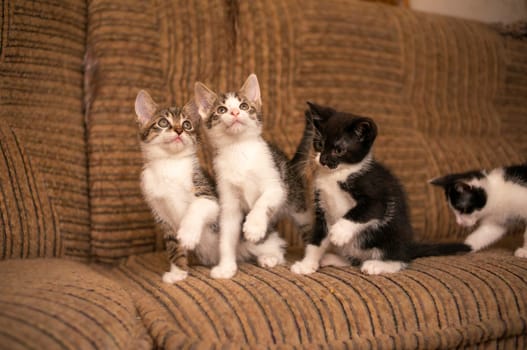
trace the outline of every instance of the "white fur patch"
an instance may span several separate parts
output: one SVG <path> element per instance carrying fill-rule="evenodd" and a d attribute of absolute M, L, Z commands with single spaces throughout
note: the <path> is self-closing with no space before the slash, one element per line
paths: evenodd
<path fill-rule="evenodd" d="M 317 271 L 320 265 L 320 261 L 326 250 L 329 244 L 329 240 L 327 238 L 322 241 L 320 246 L 310 244 L 306 245 L 304 258 L 302 260 L 295 263 L 291 266 L 291 272 L 298 274 L 309 274 L 313 273 Z"/>
<path fill-rule="evenodd" d="M 356 205 L 356 201 L 346 192 L 340 188 L 339 182 L 344 182 L 351 174 L 359 172 L 366 168 L 369 164 L 371 160 L 371 155 L 367 155 L 364 160 L 357 164 L 341 164 L 334 170 L 324 167 L 318 167 L 315 182 L 315 186 L 320 194 L 320 201 L 325 211 L 328 224 L 332 225 L 340 219 L 351 209 Z"/>
<path fill-rule="evenodd" d="M 389 273 L 395 273 L 400 271 L 406 268 L 407 264 L 403 262 L 397 261 L 370 260 L 363 261 L 361 268 L 361 272 L 371 275 L 375 275 Z"/>
<path fill-rule="evenodd" d="M 515 256 L 521 258 L 527 258 L 527 249 L 526 247 L 522 247 L 517 249 L 516 250 L 514 253 Z"/>
<path fill-rule="evenodd" d="M 226 263 L 224 262 L 212 268 L 210 274 L 212 278 L 219 279 L 229 279 L 233 277 L 236 273 L 237 269 L 237 267 L 236 263 L 228 262 Z"/>
<path fill-rule="evenodd" d="M 473 251 L 477 251 L 482 249 L 490 245 L 500 239 L 506 232 L 506 227 L 492 223 L 484 221 L 480 223 L 479 227 L 466 238 L 465 243 L 471 247 Z"/>
<path fill-rule="evenodd" d="M 366 223 L 358 223 L 350 221 L 345 218 L 340 219 L 334 224 L 329 228 L 329 233 L 328 233 L 331 243 L 339 247 L 344 245 L 348 243 L 358 235 L 362 231 L 367 228 L 377 224 L 378 220 L 372 220 Z"/>
<path fill-rule="evenodd" d="M 172 264 L 169 272 L 166 272 L 163 274 L 162 281 L 168 284 L 173 284 L 180 281 L 184 280 L 188 275 L 188 272 L 183 270 L 179 268 L 176 265 Z"/>

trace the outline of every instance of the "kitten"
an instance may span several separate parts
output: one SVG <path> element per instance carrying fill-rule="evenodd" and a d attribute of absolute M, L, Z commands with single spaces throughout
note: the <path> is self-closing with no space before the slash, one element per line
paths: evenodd
<path fill-rule="evenodd" d="M 187 277 L 186 265 L 187 250 L 193 250 L 199 261 L 206 265 L 216 264 L 219 259 L 217 225 L 217 219 L 219 208 L 214 186 L 207 174 L 201 169 L 197 155 L 198 137 L 200 119 L 195 117 L 195 105 L 193 101 L 188 103 L 183 107 L 160 108 L 146 91 L 142 90 L 137 95 L 135 105 L 144 164 L 141 179 L 142 192 L 155 217 L 163 225 L 165 241 L 170 263 L 170 271 L 163 274 L 163 282 L 174 283 Z"/>
<path fill-rule="evenodd" d="M 238 92 L 230 92 L 218 95 L 198 81 L 195 86 L 195 97 L 199 112 L 204 122 L 206 133 L 215 151 L 215 156 L 213 162 L 217 180 L 221 211 L 220 216 L 220 263 L 210 271 L 213 278 L 231 278 L 236 272 L 237 268 L 234 253 L 242 231 L 245 239 L 250 242 L 267 242 L 271 239 L 281 243 L 258 258 L 258 263 L 265 267 L 271 267 L 284 262 L 284 250 L 285 242 L 279 238 L 275 230 L 276 221 L 285 213 L 289 213 L 303 232 L 309 232 L 311 225 L 311 215 L 304 196 L 305 181 L 300 169 L 304 158 L 303 148 L 309 143 L 304 138 L 292 160 L 288 160 L 284 153 L 262 138 L 262 104 L 260 94 L 260 89 L 256 75 L 251 74 Z"/>
<path fill-rule="evenodd" d="M 462 226 L 471 227 L 479 223 L 479 227 L 466 238 L 465 243 L 471 247 L 474 252 L 486 247 L 498 240 L 505 234 L 509 225 L 515 221 L 527 222 L 527 162 L 526 164 L 497 168 L 490 171 L 473 171 L 448 175 L 431 180 L 430 183 L 443 188 L 448 202 L 456 217 L 456 222 Z M 515 251 L 515 256 L 527 258 L 527 226 L 524 235 L 524 245 Z"/>
<path fill-rule="evenodd" d="M 372 119 L 338 111 L 308 102 L 309 109 L 306 113 L 306 123 L 314 128 L 313 145 L 317 167 L 315 174 L 315 203 L 316 207 L 314 231 L 310 241 L 306 247 L 304 259 L 292 265 L 291 269 L 294 273 L 303 274 L 314 273 L 321 265 L 348 266 L 352 263 L 361 263 L 361 271 L 368 274 L 394 273 L 405 268 L 412 259 L 425 256 L 450 254 L 470 250 L 465 244 L 428 244 L 414 242 L 406 201 L 406 196 L 402 186 L 394 175 L 385 167 L 374 159 L 372 153 L 372 146 L 377 135 L 377 127 Z M 330 248 L 334 253 L 326 253 Z"/>

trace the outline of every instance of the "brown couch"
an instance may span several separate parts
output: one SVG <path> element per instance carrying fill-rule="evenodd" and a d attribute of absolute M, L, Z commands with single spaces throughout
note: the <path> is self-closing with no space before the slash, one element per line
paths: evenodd
<path fill-rule="evenodd" d="M 211 280 L 208 267 L 193 267 L 187 280 L 173 286 L 162 283 L 160 276 L 168 267 L 159 232 L 140 193 L 138 175 L 142 165 L 132 104 L 139 89 L 148 89 L 157 100 L 180 104 L 190 99 L 194 82 L 199 80 L 218 90 L 237 88 L 251 71 L 257 73 L 263 92 L 265 135 L 291 154 L 300 138 L 306 99 L 375 118 L 380 130 L 375 154 L 401 178 L 408 192 L 414 228 L 420 240 L 462 240 L 468 232 L 458 229 L 440 191 L 426 181 L 443 173 L 526 161 L 527 143 L 527 41 L 501 35 L 488 26 L 469 21 L 417 13 L 395 7 L 358 1 L 203 0 L 189 1 L 84 0 L 2 1 L 0 25 L 0 336 L 0 349 L 286 348 L 527 348 L 527 260 L 513 257 L 511 248 L 521 243 L 522 235 L 510 235 L 511 243 L 470 255 L 418 259 L 405 271 L 392 275 L 366 276 L 354 268 L 325 268 L 309 276 L 296 276 L 285 266 L 267 270 L 245 263 L 233 280 Z M 301 241 L 287 223 L 281 228 L 290 245 L 290 253 L 301 254 Z M 209 152 L 203 152 L 204 163 L 210 164 Z"/>

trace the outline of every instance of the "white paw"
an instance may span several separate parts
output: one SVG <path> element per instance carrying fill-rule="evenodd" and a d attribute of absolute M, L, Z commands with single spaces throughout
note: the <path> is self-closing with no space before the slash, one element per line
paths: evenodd
<path fill-rule="evenodd" d="M 188 250 L 192 250 L 196 247 L 200 240 L 201 236 L 201 231 L 196 229 L 194 224 L 194 227 L 182 226 L 178 231 L 177 236 L 179 243 L 184 249 Z"/>
<path fill-rule="evenodd" d="M 211 270 L 210 274 L 212 278 L 219 279 L 229 279 L 233 277 L 236 273 L 237 269 L 237 265 L 234 263 L 235 264 L 228 263 L 224 263 L 218 265 L 211 269 Z"/>
<path fill-rule="evenodd" d="M 470 247 L 471 248 L 471 252 L 475 252 L 481 249 L 483 245 L 482 244 L 478 238 L 479 237 L 473 236 L 468 236 L 464 243 Z"/>
<path fill-rule="evenodd" d="M 311 274 L 317 271 L 319 267 L 318 263 L 314 261 L 310 261 L 303 260 L 295 263 L 291 266 L 291 271 L 296 274 L 303 274 L 301 275 Z"/>
<path fill-rule="evenodd" d="M 523 258 L 527 258 L 527 248 L 523 247 L 520 247 L 522 248 L 518 248 L 515 252 L 514 255 L 517 257 Z"/>
<path fill-rule="evenodd" d="M 408 264 L 398 261 L 393 261 L 371 260 L 367 260 L 362 264 L 361 269 L 362 272 L 371 275 L 375 275 L 387 273 L 394 273 L 400 271 L 405 268 Z"/>
<path fill-rule="evenodd" d="M 257 262 L 260 267 L 268 268 L 272 268 L 280 264 L 284 263 L 284 261 L 283 257 L 279 256 L 271 255 L 263 255 L 265 256 L 260 256 L 257 258 Z"/>
<path fill-rule="evenodd" d="M 180 281 L 184 280 L 188 275 L 188 272 L 183 270 L 172 270 L 169 272 L 165 272 L 162 277 L 163 282 L 167 283 L 168 284 L 173 284 Z"/>
<path fill-rule="evenodd" d="M 329 253 L 324 255 L 320 261 L 320 267 L 329 266 L 343 267 L 350 266 L 350 263 L 344 258 L 338 255 Z"/>
<path fill-rule="evenodd" d="M 342 246 L 350 241 L 353 236 L 355 232 L 354 224 L 346 220 L 341 219 L 331 226 L 329 230 L 329 238 L 332 244 L 338 246 Z"/>
<path fill-rule="evenodd" d="M 243 226 L 244 237 L 249 241 L 254 243 L 258 242 L 264 238 L 267 230 L 267 217 L 264 215 L 257 215 L 259 214 L 252 211 L 247 215 L 245 222 Z"/>

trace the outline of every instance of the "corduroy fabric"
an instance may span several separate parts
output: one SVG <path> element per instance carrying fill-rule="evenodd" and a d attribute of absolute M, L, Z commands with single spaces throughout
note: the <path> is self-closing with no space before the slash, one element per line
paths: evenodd
<path fill-rule="evenodd" d="M 90 252 L 90 234 L 87 171 L 87 161 L 83 109 L 83 63 L 86 33 L 86 6 L 84 1 L 8 1 L 1 3 L 0 43 L 0 259 L 13 258 L 56 257 L 63 256 L 80 260 L 88 260 Z"/>
<path fill-rule="evenodd" d="M 381 130 L 375 149 L 378 159 L 390 166 L 403 182 L 408 194 L 414 228 L 421 239 L 460 239 L 467 233 L 457 227 L 440 191 L 427 184 L 428 180 L 445 173 L 483 167 L 487 168 L 524 161 L 527 96 L 524 77 L 527 46 L 525 42 L 503 37 L 483 24 L 421 13 L 371 3 L 340 1 L 319 2 L 259 0 L 247 2 L 211 2 L 161 1 L 154 4 L 95 1 L 90 4 L 90 26 L 89 43 L 95 69 L 90 76 L 92 97 L 89 119 L 93 253 L 100 260 L 109 262 L 131 254 L 160 249 L 162 245 L 155 231 L 151 216 L 140 195 L 138 177 L 142 163 L 135 133 L 133 101 L 138 89 L 147 88 L 160 100 L 182 104 L 191 97 L 194 80 L 201 80 L 216 90 L 237 89 L 251 71 L 258 74 L 264 107 L 264 136 L 292 154 L 301 135 L 306 100 L 331 105 L 339 109 L 373 117 Z M 288 225 L 280 229 L 292 247 L 301 245 L 300 237 Z M 204 162 L 210 165 L 210 152 L 203 154 Z M 139 27 L 129 28 L 132 21 Z"/>
<path fill-rule="evenodd" d="M 125 284 L 137 304 L 138 311 L 158 346 L 169 349 L 174 349 L 186 346 L 228 348 L 284 345 L 285 349 L 296 346 L 334 348 L 379 348 L 430 349 L 492 344 L 498 339 L 506 339 L 508 344 L 524 344 L 527 318 L 527 301 L 525 297 L 527 268 L 527 260 L 514 258 L 509 251 L 497 250 L 462 256 L 417 259 L 406 270 L 393 275 L 369 276 L 360 273 L 357 268 L 324 268 L 309 276 L 293 275 L 287 267 L 263 269 L 251 264 L 241 264 L 239 273 L 231 280 L 214 280 L 209 277 L 210 269 L 203 267 L 192 267 L 189 278 L 173 286 L 162 283 L 160 276 L 168 267 L 166 257 L 160 253 L 132 257 L 118 268 L 115 278 Z"/>
<path fill-rule="evenodd" d="M 0 286 L 0 349 L 10 350 L 21 349 L 147 349 L 152 347 L 151 339 L 137 314 L 133 302 L 122 286 L 94 271 L 85 265 L 80 263 L 63 259 L 26 259 L 0 262 L 0 276 L 2 276 Z"/>

